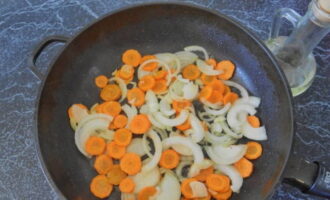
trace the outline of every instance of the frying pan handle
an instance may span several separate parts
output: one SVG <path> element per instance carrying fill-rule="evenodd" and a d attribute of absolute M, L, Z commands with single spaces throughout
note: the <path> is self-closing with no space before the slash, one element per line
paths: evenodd
<path fill-rule="evenodd" d="M 277 38 L 279 36 L 279 32 L 281 27 L 283 23 L 283 19 L 287 19 L 290 23 L 291 22 L 294 27 L 296 27 L 298 23 L 301 18 L 301 15 L 300 15 L 295 11 L 293 9 L 287 8 L 281 8 L 275 13 L 271 27 L 270 38 L 271 39 Z"/>
<path fill-rule="evenodd" d="M 303 192 L 323 197 L 330 198 L 330 169 L 318 162 L 310 162 L 308 161 L 293 155 L 290 159 L 287 167 L 285 171 L 283 180 L 284 182 L 299 188 Z"/>
<path fill-rule="evenodd" d="M 49 45 L 53 43 L 57 43 L 58 42 L 63 43 L 67 43 L 69 40 L 69 38 L 64 36 L 56 35 L 52 36 L 50 36 L 44 39 L 36 48 L 32 53 L 29 58 L 28 62 L 29 62 L 30 69 L 35 76 L 41 80 L 44 76 L 43 75 L 36 66 L 36 62 L 38 58 L 44 49 Z"/>

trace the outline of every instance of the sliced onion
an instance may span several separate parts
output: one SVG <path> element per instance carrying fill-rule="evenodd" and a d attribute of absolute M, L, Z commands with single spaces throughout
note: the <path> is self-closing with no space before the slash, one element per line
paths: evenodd
<path fill-rule="evenodd" d="M 121 97 L 119 101 L 120 102 L 121 102 L 126 98 L 127 94 L 127 87 L 125 83 L 122 79 L 117 77 L 114 77 L 112 78 L 108 81 L 113 81 L 117 82 L 119 87 L 121 91 Z"/>
<path fill-rule="evenodd" d="M 172 147 L 175 151 L 182 155 L 186 156 L 190 156 L 193 155 L 191 149 L 185 146 L 178 144 L 173 144 Z M 179 137 L 183 137 L 185 136 L 181 136 L 181 134 L 177 132 L 171 132 L 170 135 L 170 137 L 178 136 Z"/>
<path fill-rule="evenodd" d="M 122 106 L 122 109 L 125 113 L 128 119 L 128 121 L 126 127 L 126 129 L 129 125 L 134 116 L 138 115 L 137 114 L 137 110 L 136 107 L 132 105 L 133 106 L 130 106 L 126 104 Z"/>
<path fill-rule="evenodd" d="M 161 129 L 165 129 L 166 127 L 166 126 L 159 122 L 158 122 L 153 113 L 150 113 L 147 115 L 149 120 L 153 126 L 154 126 Z"/>
<path fill-rule="evenodd" d="M 207 64 L 203 61 L 199 59 L 196 62 L 197 65 L 199 69 L 203 74 L 211 76 L 215 76 L 220 74 L 224 72 L 218 70 L 214 70 L 213 67 Z"/>
<path fill-rule="evenodd" d="M 172 171 L 167 170 L 165 173 L 165 174 L 159 185 L 160 191 L 158 195 L 156 196 L 156 200 L 180 200 L 181 194 L 180 188 L 180 184 L 178 180 L 175 175 Z"/>
<path fill-rule="evenodd" d="M 156 186 L 158 183 L 161 177 L 161 175 L 158 167 L 156 167 L 151 170 L 152 171 L 142 171 L 135 175 L 131 177 L 133 180 L 135 184 L 134 194 L 135 193 L 137 193 L 142 189 L 149 186 Z"/>
<path fill-rule="evenodd" d="M 210 128 L 212 133 L 221 133 L 223 130 L 220 123 L 214 122 L 211 124 L 211 128 Z"/>
<path fill-rule="evenodd" d="M 219 121 L 220 124 L 223 129 L 224 132 L 228 135 L 232 137 L 237 139 L 242 138 L 243 135 L 235 132 L 230 129 L 225 121 L 224 117 L 223 120 L 221 118 Z M 217 123 L 219 118 L 214 119 L 217 120 Z"/>
<path fill-rule="evenodd" d="M 240 92 L 241 96 L 244 98 L 248 98 L 249 95 L 248 94 L 247 90 L 241 85 L 235 82 L 227 80 L 223 80 L 224 83 L 229 86 L 237 88 Z"/>
<path fill-rule="evenodd" d="M 209 56 L 206 50 L 204 50 L 206 49 L 200 46 L 194 45 L 192 46 L 188 46 L 183 49 L 186 51 L 201 51 L 204 55 L 205 60 L 208 60 L 209 58 Z"/>
<path fill-rule="evenodd" d="M 168 101 L 164 98 L 162 98 L 159 104 L 160 109 L 161 113 L 165 115 L 166 116 L 171 116 L 175 114 L 177 112 L 173 109 L 172 109 Z"/>
<path fill-rule="evenodd" d="M 192 141 L 196 142 L 197 143 L 201 141 L 204 137 L 205 133 L 203 132 L 205 132 L 201 122 L 195 115 L 192 114 L 191 113 L 189 118 L 192 129 L 193 134 L 191 135 Z"/>
<path fill-rule="evenodd" d="M 149 90 L 148 92 L 147 90 L 146 97 L 146 104 L 148 105 L 149 109 L 149 110 L 151 113 L 155 112 L 159 110 L 159 106 L 157 98 L 154 92 L 153 92 Z"/>
<path fill-rule="evenodd" d="M 163 147 L 166 148 L 167 148 L 173 145 L 178 144 L 186 146 L 191 149 L 194 156 L 194 163 L 198 163 L 197 164 L 203 161 L 204 160 L 204 156 L 201 148 L 198 144 L 194 143 L 190 138 L 185 138 L 177 136 L 173 136 L 175 137 L 166 138 L 168 139 L 163 140 Z"/>
<path fill-rule="evenodd" d="M 72 112 L 73 118 L 74 118 L 77 123 L 78 123 L 84 118 L 88 116 L 88 112 L 87 108 L 83 108 L 77 105 L 78 104 L 74 104 L 71 106 Z"/>
<path fill-rule="evenodd" d="M 253 140 L 261 141 L 263 140 L 267 140 L 267 136 L 265 127 L 263 126 L 256 128 L 252 127 L 248 122 L 244 122 L 246 123 L 242 126 L 242 132 L 245 137 L 250 139 Z"/>
<path fill-rule="evenodd" d="M 81 153 L 87 157 L 91 157 L 90 156 L 85 150 L 85 144 L 88 138 L 94 134 L 96 134 L 96 130 L 107 130 L 108 128 L 109 123 L 114 119 L 110 116 L 103 114 L 92 114 L 82 119 L 77 128 L 75 132 L 75 143 L 78 149 Z"/>
<path fill-rule="evenodd" d="M 149 111 L 149 106 L 146 104 L 145 104 L 142 106 L 141 107 L 139 111 L 141 114 L 147 114 L 151 111 Z"/>
<path fill-rule="evenodd" d="M 238 119 L 238 117 L 239 113 L 246 112 L 250 114 L 250 115 L 254 115 L 256 113 L 256 109 L 252 106 L 248 104 L 234 104 L 229 110 L 227 115 L 227 119 L 228 125 L 232 128 L 237 130 L 241 123 Z"/>
<path fill-rule="evenodd" d="M 217 103 L 215 104 L 211 103 L 204 99 L 201 99 L 201 104 L 202 102 L 205 106 L 215 109 L 219 109 L 223 106 L 222 105 L 221 103 Z"/>
<path fill-rule="evenodd" d="M 142 170 L 143 171 L 149 171 L 156 167 L 161 157 L 162 149 L 162 144 L 160 139 L 158 135 L 153 130 L 149 130 L 147 134 L 152 140 L 155 148 L 155 152 L 152 158 L 147 164 L 143 165 Z"/>
<path fill-rule="evenodd" d="M 127 147 L 126 151 L 129 153 L 135 153 L 139 155 L 141 157 L 146 154 L 143 147 L 143 139 L 141 138 L 134 138 L 131 142 Z M 149 144 L 146 145 L 149 147 Z M 150 153 L 150 148 L 149 151 Z"/>
<path fill-rule="evenodd" d="M 247 97 L 249 98 L 241 98 L 235 101 L 235 104 L 240 104 L 244 103 L 242 104 L 246 103 L 254 107 L 255 108 L 259 107 L 260 103 L 261 103 L 261 99 L 258 97 L 252 96 Z"/>
<path fill-rule="evenodd" d="M 247 147 L 246 145 L 231 145 L 228 147 L 224 147 L 221 145 L 215 145 L 217 146 L 208 147 L 204 148 L 206 149 L 207 153 L 212 160 L 213 161 L 218 164 L 228 165 L 236 162 L 241 159 L 244 155 L 246 153 Z"/>
<path fill-rule="evenodd" d="M 189 185 L 192 191 L 192 197 L 195 198 L 200 198 L 207 197 L 208 195 L 208 191 L 204 183 L 197 181 L 193 181 L 189 183 Z"/>
<path fill-rule="evenodd" d="M 90 109 L 90 114 L 96 114 L 96 112 L 97 114 L 96 109 L 99 104 L 97 103 L 93 105 L 92 105 Z"/>
<path fill-rule="evenodd" d="M 178 100 L 183 99 L 183 88 L 185 84 L 185 83 L 179 80 L 175 80 L 177 81 L 174 81 L 174 83 L 172 83 L 169 89 L 169 94 L 171 98 L 171 99 Z"/>
<path fill-rule="evenodd" d="M 151 151 L 150 145 L 148 140 L 147 139 L 147 134 L 143 134 L 142 141 L 142 148 L 145 154 L 148 154 L 146 155 L 150 158 L 154 157 L 153 156 L 150 151 Z"/>
<path fill-rule="evenodd" d="M 190 80 L 183 78 L 181 74 L 177 76 L 177 80 L 186 84 L 190 82 Z"/>
<path fill-rule="evenodd" d="M 176 52 L 175 54 L 178 58 L 180 61 L 182 67 L 195 63 L 195 62 L 198 58 L 198 56 L 196 54 L 189 51 L 178 51 L 180 52 Z"/>
<path fill-rule="evenodd" d="M 227 175 L 231 180 L 231 184 L 232 182 L 231 188 L 234 192 L 239 193 L 240 189 L 241 188 L 243 183 L 243 179 L 240 174 L 236 169 L 235 167 L 228 165 L 218 165 L 215 167 L 223 173 Z"/>
<path fill-rule="evenodd" d="M 188 111 L 184 110 L 180 112 L 180 113 L 176 118 L 170 119 L 164 116 L 162 113 L 158 112 L 155 113 L 155 117 L 158 122 L 166 126 L 171 126 L 171 127 L 180 125 L 186 121 L 189 115 Z"/>
<path fill-rule="evenodd" d="M 200 163 L 196 163 L 192 164 L 192 165 L 189 171 L 188 176 L 189 177 L 193 177 L 199 174 L 200 172 L 200 170 L 205 169 L 213 165 L 214 164 L 211 160 L 207 159 L 204 159 L 203 162 Z"/>
<path fill-rule="evenodd" d="M 210 114 L 217 116 L 219 115 L 223 115 L 227 113 L 231 106 L 230 102 L 229 104 L 228 102 L 225 106 L 218 110 L 215 110 L 210 108 L 206 106 L 204 106 L 205 111 Z"/>
<path fill-rule="evenodd" d="M 199 87 L 193 83 L 191 82 L 188 83 L 183 86 L 183 97 L 188 100 L 192 100 L 196 98 L 198 94 Z"/>
<path fill-rule="evenodd" d="M 173 75 L 177 75 L 181 70 L 182 65 L 179 59 L 175 54 L 169 53 L 160 53 L 155 55 L 156 57 L 157 58 L 165 63 L 170 67 L 175 69 L 175 73 L 174 71 Z"/>
<path fill-rule="evenodd" d="M 175 172 L 180 181 L 184 179 L 183 174 L 182 176 L 183 171 L 182 173 L 183 168 L 187 166 L 192 165 L 192 160 L 182 160 L 179 164 L 175 169 Z"/>
<path fill-rule="evenodd" d="M 105 129 L 104 129 L 100 131 L 101 132 L 97 134 L 97 136 L 102 138 L 106 140 L 108 142 L 112 141 L 114 137 L 114 134 L 115 132 L 111 130 Z"/>
<path fill-rule="evenodd" d="M 209 132 L 205 132 L 205 136 L 206 140 L 207 141 L 215 145 L 219 145 L 217 144 L 224 145 L 228 145 L 232 144 L 236 142 L 236 140 L 231 137 L 227 135 L 215 136 L 217 135 L 212 134 Z"/>

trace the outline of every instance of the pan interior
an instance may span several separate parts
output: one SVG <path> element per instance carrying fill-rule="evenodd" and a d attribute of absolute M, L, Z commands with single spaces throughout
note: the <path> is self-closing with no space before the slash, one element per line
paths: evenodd
<path fill-rule="evenodd" d="M 283 77 L 266 51 L 248 34 L 237 25 L 222 16 L 191 6 L 168 4 L 154 4 L 141 6 L 124 10 L 105 17 L 82 32 L 69 43 L 54 63 L 45 82 L 40 98 L 38 117 L 38 137 L 43 161 L 47 172 L 55 185 L 67 199 L 94 199 L 89 190 L 89 182 L 96 174 L 92 167 L 92 162 L 79 153 L 74 143 L 74 133 L 70 128 L 67 113 L 68 107 L 74 103 L 82 103 L 88 106 L 100 101 L 98 96 L 99 92 L 93 82 L 96 76 L 102 74 L 110 75 L 121 63 L 121 53 L 127 49 L 137 49 L 143 54 L 152 54 L 162 52 L 176 52 L 189 45 L 199 45 L 205 47 L 209 54 L 218 60 L 228 59 L 233 61 L 237 66 L 234 80 L 244 85 L 252 95 L 261 97 L 262 103 L 258 112 L 267 129 L 269 140 L 262 143 L 264 147 L 263 156 L 255 162 L 254 176 L 244 180 L 244 185 L 240 193 L 234 195 L 232 199 L 263 199 L 267 197 L 277 182 L 289 154 L 292 138 L 292 119 L 290 98 Z M 119 194 L 116 190 L 110 199 L 120 199 Z"/>

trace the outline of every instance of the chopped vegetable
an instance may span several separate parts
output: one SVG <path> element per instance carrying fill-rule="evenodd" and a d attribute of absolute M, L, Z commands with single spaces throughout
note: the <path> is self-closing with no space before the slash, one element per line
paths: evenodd
<path fill-rule="evenodd" d="M 192 188 L 190 187 L 190 183 L 198 180 L 194 179 L 195 178 L 188 178 L 184 180 L 183 180 L 181 184 L 181 191 L 185 198 L 192 198 L 194 197 L 193 194 Z"/>
<path fill-rule="evenodd" d="M 253 128 L 257 128 L 260 127 L 260 122 L 259 118 L 253 115 L 252 116 L 248 116 L 247 119 L 247 120 Z"/>
<path fill-rule="evenodd" d="M 141 190 L 138 194 L 138 200 L 150 200 L 155 194 L 156 196 L 157 190 L 155 187 L 151 186 L 147 187 L 146 187 Z"/>
<path fill-rule="evenodd" d="M 247 143 L 247 150 L 244 156 L 245 157 L 250 160 L 252 160 L 256 159 L 260 157 L 262 153 L 262 147 L 260 143 L 251 141 Z"/>
<path fill-rule="evenodd" d="M 203 169 L 199 172 L 200 173 L 192 178 L 194 178 L 199 181 L 204 181 L 202 182 L 206 181 L 207 177 L 212 174 L 214 173 L 214 167 L 212 166 L 209 167 L 205 169 Z"/>
<path fill-rule="evenodd" d="M 91 155 L 99 155 L 103 153 L 105 149 L 106 145 L 105 140 L 102 138 L 95 136 L 91 136 L 87 141 L 85 145 L 86 152 Z"/>
<path fill-rule="evenodd" d="M 138 114 L 140 115 L 136 115 L 132 120 L 130 124 L 130 129 L 133 133 L 138 134 L 142 134 L 146 133 L 149 129 L 151 125 L 149 120 L 147 116 L 143 114 Z"/>
<path fill-rule="evenodd" d="M 199 78 L 201 72 L 200 71 L 196 65 L 190 64 L 192 65 L 189 65 L 184 68 L 183 69 L 182 73 L 184 78 L 186 79 L 193 80 L 197 80 L 195 79 Z"/>
<path fill-rule="evenodd" d="M 135 185 L 134 181 L 130 178 L 125 178 L 120 182 L 119 187 L 120 191 L 126 193 L 132 193 L 134 191 Z"/>
<path fill-rule="evenodd" d="M 102 100 L 107 101 L 114 101 L 119 99 L 121 95 L 121 90 L 119 86 L 115 84 L 108 84 L 110 85 L 106 85 L 101 91 L 100 96 Z"/>
<path fill-rule="evenodd" d="M 106 102 L 105 102 L 99 105 L 100 109 L 101 112 L 105 114 L 107 114 L 114 117 L 118 115 L 121 111 L 122 108 L 121 107 L 120 103 L 119 103 L 115 101 L 108 101 Z"/>
<path fill-rule="evenodd" d="M 94 195 L 99 198 L 104 198 L 109 197 L 113 189 L 113 187 L 108 181 L 105 175 L 99 175 L 95 177 L 91 180 L 90 189 L 93 194 Z"/>
<path fill-rule="evenodd" d="M 235 68 L 235 66 L 232 62 L 228 60 L 224 60 L 224 61 L 219 62 L 216 67 L 215 69 L 220 70 L 221 70 L 223 71 L 224 72 L 217 76 L 223 80 L 227 80 L 231 78 L 232 78 Z"/>
<path fill-rule="evenodd" d="M 141 159 L 137 154 L 133 153 L 126 153 L 120 161 L 120 166 L 123 171 L 128 174 L 131 175 L 137 174 L 141 169 L 142 165 Z"/>
<path fill-rule="evenodd" d="M 137 88 L 132 88 L 134 89 L 128 90 L 127 97 L 128 102 L 132 105 L 137 106 L 142 106 L 145 102 L 145 95 L 143 91 L 141 89 Z"/>
<path fill-rule="evenodd" d="M 132 134 L 130 130 L 123 128 L 119 129 L 115 132 L 114 138 L 114 142 L 118 145 L 122 146 L 126 146 L 130 144 L 132 138 Z"/>
<path fill-rule="evenodd" d="M 123 146 L 118 145 L 117 143 L 113 141 L 113 142 L 108 143 L 107 146 L 107 154 L 111 157 L 115 159 L 119 159 L 123 157 L 126 151 L 125 147 Z"/>
<path fill-rule="evenodd" d="M 122 60 L 124 64 L 134 66 L 132 67 L 137 67 L 140 63 L 141 59 L 141 55 L 137 50 L 133 49 L 128 49 L 130 50 L 125 51 L 122 56 Z"/>
<path fill-rule="evenodd" d="M 121 115 L 117 115 L 114 119 L 113 122 L 114 128 L 123 128 L 127 125 L 128 119 L 125 115 L 119 114 Z"/>
<path fill-rule="evenodd" d="M 225 192 L 229 190 L 230 188 L 230 181 L 228 177 L 223 175 L 215 174 L 210 174 L 206 179 L 206 184 L 208 188 L 217 192 Z"/>
<path fill-rule="evenodd" d="M 177 167 L 179 163 L 180 157 L 178 153 L 173 150 L 168 149 L 168 150 L 163 151 L 161 158 L 159 163 L 161 167 L 168 169 L 173 169 Z"/>
<path fill-rule="evenodd" d="M 127 174 L 123 171 L 121 169 L 119 165 L 117 164 L 115 165 L 113 165 L 113 166 L 106 175 L 108 179 L 109 183 L 113 184 L 114 185 L 119 185 L 121 181 L 127 177 Z"/>
<path fill-rule="evenodd" d="M 107 174 L 112 167 L 113 167 L 113 163 L 112 159 L 108 156 L 103 154 L 104 155 L 101 155 L 97 156 L 94 163 L 94 167 L 97 172 L 102 175 Z"/>
<path fill-rule="evenodd" d="M 147 76 L 143 76 L 140 80 L 138 85 L 141 90 L 146 91 L 150 90 L 155 86 L 156 82 L 154 77 L 150 75 L 145 75 Z"/>
<path fill-rule="evenodd" d="M 103 75 L 100 75 L 96 77 L 95 80 L 95 85 L 100 88 L 104 88 L 107 84 L 108 83 L 108 79 L 107 77 Z"/>
<path fill-rule="evenodd" d="M 152 71 L 158 67 L 158 63 L 156 62 L 152 62 L 147 64 L 143 67 L 143 70 L 148 71 Z M 140 63 L 141 64 L 143 64 L 145 61 L 153 59 L 156 59 L 156 56 L 152 55 L 146 55 L 142 57 Z"/>
<path fill-rule="evenodd" d="M 252 162 L 243 157 L 244 158 L 241 158 L 238 162 L 234 163 L 234 167 L 236 168 L 243 178 L 247 178 L 248 177 L 252 174 L 253 170 L 253 166 Z"/>

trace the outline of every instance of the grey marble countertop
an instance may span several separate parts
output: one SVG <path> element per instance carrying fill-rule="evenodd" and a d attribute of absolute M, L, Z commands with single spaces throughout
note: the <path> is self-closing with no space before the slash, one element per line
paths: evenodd
<path fill-rule="evenodd" d="M 114 0 L 0 0 L 0 127 L 0 199 L 34 199 L 59 199 L 48 183 L 41 169 L 36 154 L 33 136 L 33 115 L 35 111 L 36 96 L 41 82 L 32 74 L 28 67 L 28 57 L 35 48 L 45 37 L 56 34 L 68 36 L 73 36 L 89 23 L 113 10 L 132 4 L 139 4 L 146 1 L 122 0 L 118 1 Z M 314 83 L 308 91 L 294 100 L 295 104 L 295 117 L 297 128 L 293 153 L 311 160 L 318 160 L 330 167 L 330 78 L 330 39 L 329 34 L 314 51 L 319 65 Z M 272 17 L 275 10 L 282 7 L 290 7 L 302 14 L 306 11 L 309 0 L 191 0 L 185 1 L 204 6 L 218 11 L 228 15 L 246 26 L 262 39 L 267 38 Z M 292 187 L 282 184 L 277 189 L 272 199 L 323 199 L 304 194 Z M 44 52 L 39 60 L 38 64 L 43 72 L 49 67 L 50 60 L 56 55 L 61 47 L 60 45 L 53 45 Z"/>

